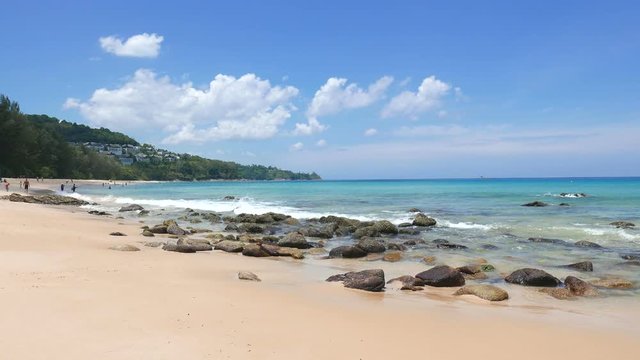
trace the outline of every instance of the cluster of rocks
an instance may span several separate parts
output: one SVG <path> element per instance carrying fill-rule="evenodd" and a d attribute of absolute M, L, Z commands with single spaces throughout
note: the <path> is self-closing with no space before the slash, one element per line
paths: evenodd
<path fill-rule="evenodd" d="M 59 205 L 78 206 L 90 204 L 83 200 L 71 197 L 58 195 L 54 194 L 30 195 L 22 195 L 15 193 L 11 193 L 7 199 L 12 202 L 18 202 L 39 204 L 52 205 Z"/>

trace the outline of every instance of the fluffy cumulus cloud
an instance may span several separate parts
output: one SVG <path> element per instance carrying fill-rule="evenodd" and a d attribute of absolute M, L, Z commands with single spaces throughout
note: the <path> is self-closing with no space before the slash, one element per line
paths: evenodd
<path fill-rule="evenodd" d="M 382 117 L 394 117 L 403 116 L 412 119 L 417 119 L 420 114 L 440 108 L 443 98 L 448 95 L 451 89 L 451 85 L 439 80 L 433 75 L 424 79 L 416 92 L 405 91 L 394 97 L 391 100 L 383 109 L 381 113 Z"/>
<path fill-rule="evenodd" d="M 154 58 L 158 56 L 160 50 L 161 44 L 164 40 L 163 36 L 158 35 L 154 33 L 150 34 L 145 33 L 134 35 L 123 41 L 121 38 L 114 36 L 101 37 L 99 40 L 101 46 L 104 51 L 111 53 L 117 56 L 130 57 L 139 57 Z"/>
<path fill-rule="evenodd" d="M 393 78 L 389 76 L 384 76 L 373 83 L 366 89 L 360 88 L 356 83 L 348 83 L 348 79 L 332 77 L 328 79 L 326 83 L 316 92 L 309 106 L 306 114 L 308 119 L 307 123 L 298 123 L 293 133 L 297 135 L 308 135 L 324 131 L 327 127 L 318 121 L 318 117 L 330 115 L 338 113 L 346 109 L 352 109 L 366 107 L 372 104 L 382 98 L 390 84 L 393 82 Z"/>
<path fill-rule="evenodd" d="M 289 150 L 294 152 L 296 151 L 300 151 L 304 148 L 304 144 L 302 142 L 298 142 L 296 143 L 291 145 Z"/>
<path fill-rule="evenodd" d="M 321 147 L 323 147 L 327 145 L 327 144 L 326 140 L 322 139 L 321 139 L 316 142 L 316 146 Z"/>
<path fill-rule="evenodd" d="M 272 86 L 268 80 L 263 80 L 253 74 L 247 74 L 238 78 L 219 74 L 204 88 L 196 88 L 190 83 L 176 84 L 168 76 L 159 76 L 150 70 L 140 69 L 121 87 L 113 89 L 97 89 L 86 102 L 71 98 L 66 100 L 65 107 L 79 110 L 82 115 L 98 126 L 107 126 L 117 130 L 157 129 L 165 134 L 164 143 L 200 142 L 233 139 L 266 139 L 274 136 L 290 116 L 294 108 L 290 101 L 299 94 L 297 88 L 290 86 Z"/>

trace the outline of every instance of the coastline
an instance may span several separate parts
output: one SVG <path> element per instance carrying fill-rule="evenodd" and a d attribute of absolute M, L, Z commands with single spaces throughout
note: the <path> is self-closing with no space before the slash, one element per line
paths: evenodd
<path fill-rule="evenodd" d="M 391 289 L 384 293 L 368 293 L 325 282 L 322 273 L 342 273 L 350 264 L 319 265 L 316 261 L 299 262 L 291 259 L 253 258 L 216 251 L 192 254 L 179 254 L 142 246 L 148 239 L 140 235 L 140 223 L 130 220 L 91 216 L 83 209 L 16 203 L 0 200 L 0 226 L 5 234 L 0 239 L 0 304 L 5 312 L 0 344 L 6 357 L 24 359 L 54 357 L 73 359 L 183 358 L 187 359 L 218 358 L 358 358 L 371 359 L 428 354 L 437 359 L 452 359 L 489 354 L 494 358 L 512 358 L 514 354 L 523 359 L 564 357 L 568 348 L 572 357 L 590 359 L 612 356 L 622 359 L 631 358 L 639 330 L 635 325 L 640 317 L 638 309 L 623 305 L 613 317 L 552 307 L 532 307 L 517 303 L 518 295 L 504 304 L 494 304 L 464 296 L 458 299 L 450 297 L 451 290 L 431 289 L 413 295 Z M 259 283 L 239 281 L 237 271 L 253 271 L 264 280 Z M 141 248 L 139 252 L 121 252 L 108 249 L 115 244 L 132 244 Z M 113 231 L 125 232 L 126 237 L 108 236 Z"/>

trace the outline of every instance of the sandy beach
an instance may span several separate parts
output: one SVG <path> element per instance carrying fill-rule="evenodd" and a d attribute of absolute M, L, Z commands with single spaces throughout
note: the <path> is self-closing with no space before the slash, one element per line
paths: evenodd
<path fill-rule="evenodd" d="M 456 359 L 472 357 L 538 359 L 572 358 L 589 359 L 633 359 L 637 357 L 638 309 L 621 309 L 616 317 L 544 307 L 518 306 L 517 296 L 505 303 L 495 304 L 469 297 L 458 300 L 448 296 L 452 290 L 430 289 L 410 296 L 391 288 L 384 293 L 371 293 L 343 288 L 339 283 L 327 283 L 320 274 L 342 272 L 337 268 L 317 269 L 318 264 L 290 259 L 260 259 L 214 251 L 191 254 L 174 253 L 141 245 L 149 239 L 140 236 L 140 223 L 90 215 L 80 208 L 14 203 L 2 200 L 0 204 L 0 306 L 3 310 L 0 331 L 0 346 L 5 359 L 290 359 L 376 359 L 427 356 L 436 359 Z M 244 269 L 259 275 L 263 282 L 239 281 L 236 274 Z M 115 244 L 132 244 L 142 249 L 137 252 L 121 252 L 108 249 Z M 124 232 L 126 237 L 108 236 L 113 231 Z"/>

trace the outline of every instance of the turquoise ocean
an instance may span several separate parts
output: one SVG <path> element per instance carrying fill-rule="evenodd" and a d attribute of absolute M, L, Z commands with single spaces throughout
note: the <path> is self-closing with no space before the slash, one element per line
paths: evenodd
<path fill-rule="evenodd" d="M 89 207 L 114 212 L 122 205 L 136 203 L 151 211 L 151 219 L 177 217 L 187 209 L 228 214 L 277 212 L 287 214 L 299 219 L 309 219 L 327 215 L 337 215 L 363 220 L 385 219 L 397 224 L 410 222 L 414 214 L 408 209 L 417 208 L 437 220 L 438 226 L 416 235 L 428 243 L 438 238 L 469 247 L 461 251 L 437 249 L 410 249 L 414 254 L 405 261 L 416 261 L 421 253 L 452 261 L 480 256 L 494 263 L 502 263 L 509 269 L 526 266 L 549 267 L 580 261 L 594 261 L 593 277 L 619 276 L 640 281 L 640 266 L 622 257 L 640 255 L 640 178 L 540 178 L 535 179 L 455 179 L 409 180 L 313 181 L 238 181 L 170 182 L 125 184 L 86 186 L 79 187 L 77 196 L 100 204 Z M 593 241 L 605 248 L 597 250 L 571 246 L 579 240 Z M 636 228 L 622 229 L 611 226 L 611 222 L 621 220 L 636 223 Z M 538 243 L 527 240 L 534 237 L 563 240 L 555 243 Z M 338 238 L 328 241 L 327 249 L 353 240 Z M 520 205 L 534 201 L 547 202 L 547 207 L 525 207 Z M 223 225 L 210 225 L 215 230 L 221 230 Z M 225 196 L 234 196 L 234 200 L 225 200 Z M 587 197 L 573 197 L 583 192 Z M 487 244 L 496 246 L 487 251 Z"/>

